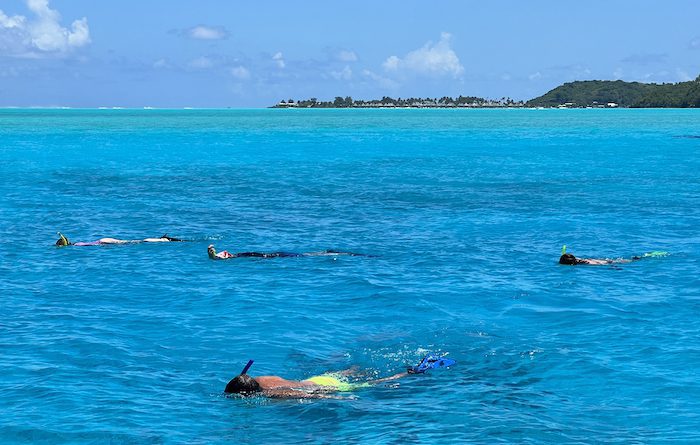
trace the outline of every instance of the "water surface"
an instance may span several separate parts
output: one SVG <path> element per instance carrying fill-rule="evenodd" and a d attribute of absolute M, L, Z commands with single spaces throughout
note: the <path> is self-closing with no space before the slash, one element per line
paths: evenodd
<path fill-rule="evenodd" d="M 689 110 L 1 110 L 0 117 L 0 434 L 1 442 L 86 443 L 282 443 L 396 443 L 450 440 L 490 443 L 700 442 L 700 279 L 698 232 L 700 219 L 700 138 L 700 113 Z M 221 396 L 225 383 L 253 357 L 252 373 L 299 378 L 357 364 L 371 376 L 386 376 L 416 362 L 427 350 L 447 353 L 459 362 L 451 369 L 357 392 L 355 401 L 300 401 L 233 400 Z M 208 260 L 205 247 L 212 242 L 220 249 L 302 252 L 336 248 L 373 255 L 368 257 Z M 617 267 L 565 267 L 556 265 L 562 243 L 580 256 L 615 257 L 666 249 L 672 255 Z M 188 243 L 54 248 L 58 229 L 74 241 L 89 241 L 106 236 L 131 239 L 167 234 L 192 240 Z"/>

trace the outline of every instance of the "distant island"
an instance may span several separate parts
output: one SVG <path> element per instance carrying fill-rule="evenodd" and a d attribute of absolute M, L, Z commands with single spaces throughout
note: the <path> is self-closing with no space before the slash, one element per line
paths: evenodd
<path fill-rule="evenodd" d="M 596 107 L 613 103 L 620 107 L 641 108 L 700 108 L 700 75 L 695 80 L 686 82 L 659 84 L 634 82 L 614 81 L 578 81 L 564 84 L 539 97 L 526 102 L 526 107 L 559 107 L 568 105 L 578 107 Z"/>
<path fill-rule="evenodd" d="M 505 97 L 495 100 L 471 96 L 466 97 L 460 96 L 455 99 L 446 96 L 441 98 L 403 98 L 394 99 L 386 96 L 379 100 L 355 100 L 349 97 L 336 97 L 334 101 L 320 101 L 314 97 L 306 100 L 294 101 L 293 99 L 283 100 L 270 108 L 454 108 L 458 107 L 469 108 L 500 107 L 524 107 L 524 101 L 516 101 Z"/>
<path fill-rule="evenodd" d="M 297 101 L 291 99 L 281 101 L 270 108 L 541 108 L 696 108 L 700 108 L 700 75 L 693 81 L 660 84 L 618 81 L 577 81 L 566 83 L 555 88 L 543 95 L 525 102 L 504 97 L 495 100 L 471 96 L 460 96 L 455 99 L 446 96 L 441 98 L 419 98 L 395 99 L 386 96 L 379 100 L 354 100 L 350 97 L 336 97 L 334 101 L 320 101 L 315 98 Z"/>

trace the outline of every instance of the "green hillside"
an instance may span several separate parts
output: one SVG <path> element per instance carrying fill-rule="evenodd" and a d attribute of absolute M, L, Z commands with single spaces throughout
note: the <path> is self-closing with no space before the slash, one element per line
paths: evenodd
<path fill-rule="evenodd" d="M 537 98 L 530 100 L 525 104 L 529 107 L 553 107 L 568 103 L 579 107 L 601 105 L 609 103 L 615 103 L 621 107 L 700 107 L 700 76 L 693 81 L 683 82 L 672 84 L 649 84 L 637 82 L 611 81 L 578 81 L 564 84 Z"/>
<path fill-rule="evenodd" d="M 700 108 L 700 76 L 693 81 L 684 82 L 673 84 L 669 84 L 655 85 L 651 91 L 640 100 L 635 103 L 632 107 L 681 108 Z"/>

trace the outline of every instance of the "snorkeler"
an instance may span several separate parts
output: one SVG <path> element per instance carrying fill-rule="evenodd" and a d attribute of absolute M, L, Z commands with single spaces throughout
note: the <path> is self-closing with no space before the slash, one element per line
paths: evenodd
<path fill-rule="evenodd" d="M 225 250 L 221 252 L 217 253 L 214 245 L 208 245 L 208 255 L 210 259 L 217 260 L 222 260 L 234 258 L 250 257 L 259 258 L 301 257 L 304 256 L 365 256 L 361 254 L 349 252 L 344 252 L 332 250 L 327 250 L 315 252 L 300 253 L 288 252 L 245 252 L 231 253 Z"/>
<path fill-rule="evenodd" d="M 232 254 L 225 250 L 221 252 L 217 253 L 214 246 L 211 243 L 208 247 L 208 255 L 210 259 L 217 260 L 222 260 L 231 258 L 235 258 L 236 256 Z"/>
<path fill-rule="evenodd" d="M 419 374 L 424 373 L 428 370 L 451 366 L 455 364 L 456 360 L 429 354 L 423 358 L 419 364 L 408 368 L 406 372 L 398 373 L 388 377 L 361 382 L 353 382 L 348 379 L 353 374 L 353 370 L 327 373 L 301 380 L 288 380 L 278 376 L 264 376 L 252 377 L 246 373 L 254 363 L 250 359 L 240 374 L 229 381 L 224 391 L 227 394 L 238 394 L 245 397 L 259 395 L 274 398 L 343 398 L 332 394 L 339 392 L 348 392 L 399 379 L 412 374 Z"/>
<path fill-rule="evenodd" d="M 612 259 L 606 258 L 602 259 L 588 258 L 577 258 L 572 254 L 566 253 L 566 244 L 562 248 L 562 253 L 559 260 L 559 264 L 566 265 L 606 265 L 628 263 L 635 261 L 641 260 L 641 259 L 667 256 L 669 252 L 657 251 L 646 253 L 640 256 L 633 256 L 630 258 L 624 258 Z"/>
<path fill-rule="evenodd" d="M 78 242 L 74 243 L 70 242 L 68 238 L 63 235 L 62 233 L 58 232 L 59 238 L 54 245 L 61 247 L 62 246 L 92 246 L 101 245 L 122 244 L 148 242 L 181 242 L 185 240 L 170 237 L 165 234 L 158 238 L 146 238 L 142 240 L 124 240 L 112 238 L 102 238 L 98 240 L 90 242 Z"/>

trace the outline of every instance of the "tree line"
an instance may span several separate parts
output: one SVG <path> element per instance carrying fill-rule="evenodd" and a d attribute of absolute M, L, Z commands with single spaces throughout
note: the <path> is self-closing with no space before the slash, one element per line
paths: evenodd
<path fill-rule="evenodd" d="M 354 100 L 349 96 L 344 97 L 338 96 L 332 101 L 320 101 L 316 98 L 295 101 L 292 99 L 281 101 L 273 107 L 283 108 L 288 107 L 311 108 L 355 108 L 378 107 L 463 107 L 467 106 L 478 107 L 504 107 L 523 106 L 523 102 L 514 100 L 508 97 L 503 97 L 499 99 L 489 99 L 473 96 L 460 96 L 456 98 L 445 96 L 438 98 L 417 98 L 413 97 L 407 98 L 395 98 L 385 96 L 380 99 L 370 100 Z"/>

